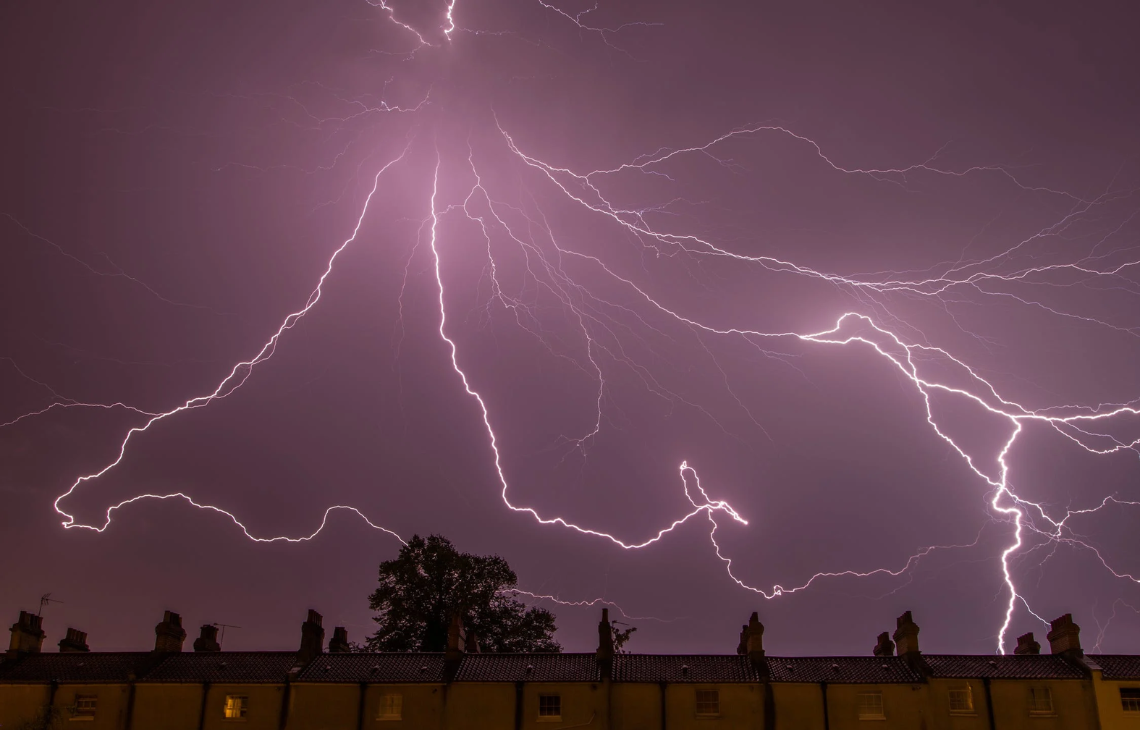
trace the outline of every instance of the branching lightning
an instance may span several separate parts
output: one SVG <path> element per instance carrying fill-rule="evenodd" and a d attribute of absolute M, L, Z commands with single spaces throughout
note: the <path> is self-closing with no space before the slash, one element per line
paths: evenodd
<path fill-rule="evenodd" d="M 437 124 L 430 137 L 435 161 L 423 224 L 438 303 L 438 335 L 447 352 L 457 385 L 477 405 L 502 501 L 509 511 L 629 550 L 648 548 L 702 514 L 709 522 L 708 541 L 732 582 L 769 600 L 805 591 L 820 581 L 837 578 L 898 577 L 911 572 L 930 553 L 977 545 L 932 545 L 921 548 L 895 567 L 841 568 L 816 572 L 791 587 L 749 585 L 736 575 L 716 536 L 723 523 L 747 527 L 750 522 L 726 501 L 711 497 L 689 462 L 680 463 L 678 474 L 688 507 L 654 532 L 636 537 L 614 535 L 514 502 L 495 415 L 467 370 L 449 318 L 441 222 L 450 215 L 479 231 L 490 289 L 488 307 L 499 306 L 523 329 L 545 344 L 537 312 L 502 280 L 499 247 L 508 246 L 523 257 L 530 283 L 559 301 L 580 339 L 582 358 L 567 358 L 596 385 L 595 415 L 588 429 L 565 439 L 584 454 L 606 429 L 607 368 L 620 367 L 634 374 L 651 394 L 692 407 L 728 433 L 710 410 L 670 389 L 622 345 L 639 330 L 660 333 L 643 312 L 599 295 L 563 264 L 581 263 L 654 314 L 700 337 L 737 340 L 781 360 L 780 342 L 872 352 L 914 389 L 924 404 L 926 423 L 974 473 L 987 494 L 990 517 L 1011 527 L 1010 539 L 999 556 L 1005 606 L 995 648 L 1004 654 L 1006 637 L 1019 604 L 1037 617 L 1018 588 L 1016 562 L 1031 535 L 1052 546 L 1064 545 L 1090 553 L 1116 578 L 1140 584 L 1140 576 L 1112 566 L 1100 548 L 1075 531 L 1070 522 L 1112 507 L 1136 507 L 1139 503 L 1111 496 L 1094 505 L 1066 509 L 1061 517 L 1050 516 L 1053 507 L 1020 497 L 1012 484 L 1010 456 L 1030 423 L 1047 426 L 1081 449 L 1098 456 L 1140 450 L 1140 438 L 1121 434 L 1140 421 L 1140 397 L 1127 402 L 1029 407 L 1001 394 L 984 372 L 941 346 L 896 314 L 887 298 L 900 295 L 945 304 L 946 297 L 959 294 L 1012 301 L 1026 308 L 1130 337 L 1140 336 L 1140 324 L 1073 311 L 1022 290 L 1029 286 L 1066 288 L 1090 282 L 1140 296 L 1140 284 L 1128 277 L 1140 269 L 1132 250 L 1101 250 L 1102 244 L 1140 213 L 1140 206 L 1083 254 L 1059 263 L 1044 263 L 1025 253 L 1041 242 L 1062 235 L 1087 216 L 1132 199 L 1138 191 L 1110 186 L 1099 195 L 1087 199 L 1063 190 L 1029 184 L 1007 165 L 973 166 L 955 170 L 939 167 L 938 156 L 901 168 L 863 168 L 840 165 L 815 141 L 784 126 L 748 126 L 686 148 L 657 151 L 605 169 L 584 172 L 545 161 L 521 147 L 496 117 L 502 155 L 581 214 L 609 225 L 657 256 L 725 261 L 767 273 L 827 282 L 865 306 L 840 313 L 824 330 L 797 332 L 718 326 L 690 313 L 556 231 L 537 202 L 513 204 L 496 195 L 469 140 L 467 157 L 448 158 L 440 149 Z M 674 180 L 671 162 L 695 155 L 710 158 L 730 170 L 735 163 L 717 152 L 729 143 L 744 143 L 771 135 L 808 148 L 833 174 L 863 177 L 907 189 L 916 174 L 953 178 L 994 176 L 1023 192 L 1067 201 L 1068 213 L 991 257 L 946 261 L 924 271 L 847 274 L 820 271 L 788 259 L 743 254 L 692 233 L 674 233 L 650 223 L 653 211 L 624 207 L 605 185 L 617 176 L 648 175 Z M 428 145 L 428 135 L 422 133 L 376 171 L 350 236 L 335 249 L 303 306 L 286 316 L 253 356 L 234 365 L 213 390 L 165 411 L 148 411 L 121 403 L 88 403 L 64 397 L 5 358 L 20 376 L 47 389 L 54 400 L 44 407 L 6 419 L 0 429 L 65 408 L 123 409 L 146 419 L 126 432 L 114 459 L 98 470 L 78 477 L 53 503 L 64 527 L 104 532 L 119 509 L 144 500 L 180 500 L 198 509 L 225 515 L 253 542 L 305 542 L 319 535 L 333 511 L 352 511 L 374 528 L 404 540 L 350 505 L 329 506 L 313 533 L 298 537 L 257 537 L 231 512 L 181 493 L 140 494 L 107 507 L 101 524 L 85 524 L 67 511 L 67 498 L 98 481 L 126 458 L 133 437 L 182 412 L 202 408 L 235 393 L 275 351 L 282 337 L 317 305 L 339 255 L 355 241 L 389 169 L 405 161 L 414 144 Z M 934 396 L 951 396 L 1004 423 L 1003 441 L 991 445 L 997 456 L 982 457 L 957 441 L 936 415 Z M 611 35 L 638 22 L 608 28 L 586 22 L 595 7 L 576 14 L 540 0 L 538 5 L 582 30 L 598 34 L 608 46 Z M 428 99 L 408 109 L 347 99 L 361 112 L 335 120 L 307 113 L 317 126 L 340 124 L 365 114 L 430 110 L 434 102 Z M 97 275 L 129 279 L 163 301 L 174 303 L 120 270 L 109 273 L 86 263 L 5 213 L 0 215 Z M 387 0 L 368 2 L 416 39 L 419 49 L 437 46 L 430 34 L 403 19 Z M 735 390 L 710 349 L 700 340 L 735 402 L 762 432 L 764 428 Z M 446 44 L 457 30 L 456 0 L 449 0 L 439 31 Z M 440 177 L 471 181 L 457 200 L 444 201 Z M 592 606 L 604 600 L 574 601 L 518 590 L 519 594 L 567 605 Z"/>

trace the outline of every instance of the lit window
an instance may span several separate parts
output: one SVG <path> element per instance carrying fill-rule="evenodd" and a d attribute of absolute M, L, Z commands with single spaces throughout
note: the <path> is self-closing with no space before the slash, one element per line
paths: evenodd
<path fill-rule="evenodd" d="M 1051 692 L 1050 688 L 1044 687 L 1030 688 L 1030 714 L 1037 715 L 1049 715 L 1054 714 L 1054 710 Z"/>
<path fill-rule="evenodd" d="M 712 690 L 704 690 L 698 689 L 696 692 L 696 715 L 703 717 L 712 717 L 719 716 L 719 691 L 714 689 Z"/>
<path fill-rule="evenodd" d="M 966 714 L 970 714 L 974 712 L 974 707 L 972 697 L 972 689 L 968 686 L 949 690 L 949 709 L 951 713 Z"/>
<path fill-rule="evenodd" d="M 97 706 L 97 695 L 77 694 L 75 697 L 75 702 L 71 719 L 74 720 L 92 720 L 95 718 Z"/>
<path fill-rule="evenodd" d="M 561 719 L 561 699 L 560 695 L 539 695 L 539 707 L 538 714 L 539 720 L 556 721 Z"/>
<path fill-rule="evenodd" d="M 224 717 L 227 719 L 243 719 L 247 717 L 248 707 L 249 703 L 248 696 L 234 695 L 227 695 L 224 707 Z"/>
<path fill-rule="evenodd" d="M 1140 688 L 1120 688 L 1120 693 L 1123 711 L 1131 713 L 1140 713 Z"/>
<path fill-rule="evenodd" d="M 393 693 L 381 695 L 380 701 L 379 712 L 377 718 L 379 720 L 398 720 L 402 719 L 402 695 Z"/>
<path fill-rule="evenodd" d="M 882 692 L 878 691 L 859 692 L 858 716 L 860 720 L 870 720 L 885 719 Z"/>

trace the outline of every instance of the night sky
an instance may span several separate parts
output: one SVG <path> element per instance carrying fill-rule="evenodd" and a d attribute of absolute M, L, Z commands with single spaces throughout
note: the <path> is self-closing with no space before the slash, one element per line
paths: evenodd
<path fill-rule="evenodd" d="M 628 649 L 649 653 L 734 652 L 741 623 L 759 610 L 770 654 L 870 654 L 876 635 L 912 609 L 926 652 L 993 653 L 1017 637 L 1068 611 L 1082 627 L 1085 649 L 1140 653 L 1139 530 L 1140 362 L 1140 55 L 1131 3 L 955 2 L 800 3 L 487 0 L 435 2 L 209 0 L 186 3 L 47 0 L 0 9 L 0 424 L 0 619 L 6 625 L 51 592 L 44 620 L 51 649 L 69 625 L 87 631 L 93 650 L 149 649 L 164 608 L 181 612 L 192 637 L 203 622 L 229 623 L 224 649 L 294 649 L 308 607 L 361 641 L 372 629 L 367 602 L 379 562 L 396 556 L 400 537 L 440 532 L 465 551 L 503 555 L 526 591 L 570 602 L 605 600 L 638 629 Z M 558 615 L 558 640 L 571 652 L 594 649 L 599 609 L 537 600 Z"/>

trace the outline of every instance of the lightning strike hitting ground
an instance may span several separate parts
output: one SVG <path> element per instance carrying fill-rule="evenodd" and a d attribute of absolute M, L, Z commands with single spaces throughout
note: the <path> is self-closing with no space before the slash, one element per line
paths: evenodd
<path fill-rule="evenodd" d="M 1140 336 L 1140 325 L 1079 312 L 1009 289 L 1029 284 L 1069 287 L 1091 280 L 1135 294 L 1140 287 L 1126 275 L 1140 266 L 1127 250 L 1098 251 L 1100 245 L 1140 213 L 1138 206 L 1092 247 L 1060 263 L 1039 263 L 1031 253 L 1033 246 L 1063 233 L 1088 216 L 1133 199 L 1137 190 L 1110 187 L 1089 200 L 1063 190 L 1026 183 L 1007 166 L 984 165 L 952 170 L 938 166 L 939 152 L 924 162 L 898 168 L 846 167 L 827 155 L 819 143 L 784 126 L 745 126 L 691 147 L 658 151 L 606 169 L 584 172 L 548 162 L 524 150 L 495 118 L 506 156 L 578 212 L 623 232 L 656 256 L 720 260 L 774 274 L 827 282 L 866 307 L 835 313 L 823 330 L 800 332 L 717 326 L 673 304 L 598 255 L 577 248 L 571 236 L 558 234 L 537 202 L 513 204 L 495 195 L 469 141 L 467 158 L 446 156 L 438 140 L 441 124 L 435 122 L 430 136 L 435 158 L 431 189 L 423 192 L 427 216 L 424 223 L 438 304 L 438 336 L 444 344 L 459 388 L 477 404 L 504 506 L 543 525 L 556 525 L 627 550 L 648 548 L 700 514 L 709 519 L 709 542 L 732 582 L 769 600 L 801 592 L 826 578 L 902 577 L 933 552 L 974 547 L 979 543 L 925 546 L 894 567 L 835 568 L 814 573 L 792 587 L 755 587 L 738 578 L 717 540 L 718 516 L 745 528 L 750 522 L 726 501 L 711 497 L 688 461 L 678 465 L 682 491 L 691 508 L 646 536 L 618 536 L 512 501 L 510 482 L 494 413 L 464 367 L 462 350 L 450 330 L 440 222 L 450 216 L 475 226 L 484 240 L 491 301 L 512 314 L 517 325 L 545 344 L 535 310 L 500 278 L 499 246 L 509 245 L 522 254 L 530 281 L 560 302 L 581 339 L 582 361 L 567 357 L 596 384 L 595 413 L 589 428 L 564 440 L 584 452 L 604 431 L 608 362 L 632 371 L 652 394 L 692 406 L 728 433 L 708 409 L 674 392 L 622 347 L 622 332 L 638 327 L 659 332 L 639 310 L 604 298 L 566 270 L 565 261 L 581 262 L 650 311 L 701 337 L 735 339 L 779 359 L 779 342 L 872 352 L 921 396 L 929 429 L 953 449 L 986 489 L 991 520 L 1010 526 L 1011 536 L 999 557 L 1006 602 L 995 648 L 1004 654 L 1006 634 L 1019 604 L 1037 617 L 1019 590 L 1013 564 L 1031 534 L 1053 548 L 1061 544 L 1091 553 L 1116 578 L 1140 584 L 1138 576 L 1112 567 L 1099 548 L 1071 529 L 1070 520 L 1113 507 L 1134 507 L 1139 503 L 1108 496 L 1097 504 L 1066 509 L 1060 518 L 1050 517 L 1052 507 L 1019 496 L 1013 486 L 1009 458 L 1028 424 L 1043 424 L 1088 453 L 1103 455 L 1140 450 L 1140 438 L 1121 435 L 1140 420 L 1140 398 L 1120 403 L 1087 405 L 1066 403 L 1034 408 L 1009 399 L 964 356 L 954 355 L 891 308 L 891 295 L 941 302 L 952 293 L 1007 299 L 1025 307 L 1132 337 Z M 717 150 L 729 143 L 748 143 L 767 135 L 806 147 L 834 174 L 862 177 L 906 189 L 918 174 L 957 179 L 993 176 L 1023 192 L 1067 200 L 1070 210 L 1046 227 L 990 256 L 944 262 L 919 273 L 835 274 L 777 257 L 746 255 L 691 233 L 674 233 L 650 224 L 648 210 L 625 207 L 606 191 L 606 181 L 620 176 L 645 175 L 675 180 L 669 164 L 692 155 L 711 158 L 728 170 L 736 164 Z M 231 512 L 181 493 L 140 494 L 107 507 L 102 524 L 84 524 L 66 510 L 66 502 L 80 487 L 89 487 L 125 460 L 133 437 L 182 412 L 202 408 L 237 391 L 275 351 L 280 339 L 317 305 L 339 255 L 355 241 L 389 169 L 405 160 L 414 144 L 429 144 L 423 132 L 376 171 L 351 234 L 333 253 L 303 307 L 289 314 L 253 356 L 236 364 L 213 390 L 160 413 L 123 405 L 79 402 L 52 392 L 52 404 L 5 421 L 0 428 L 65 408 L 126 409 L 148 419 L 126 432 L 115 458 L 98 471 L 78 477 L 53 503 L 65 527 L 104 532 L 119 509 L 143 500 L 179 499 L 196 508 L 225 515 L 253 542 L 305 542 L 319 535 L 333 510 L 353 511 L 371 527 L 404 540 L 350 505 L 329 506 L 315 531 L 302 537 L 256 537 Z M 984 456 L 958 442 L 935 413 L 933 396 L 951 396 L 1004 423 L 1003 438 L 989 445 L 996 456 Z M 587 17 L 597 6 L 575 14 L 539 0 L 544 9 L 609 43 L 609 36 L 637 22 L 609 28 L 588 24 Z M 370 3 L 419 41 L 417 49 L 438 46 L 385 0 Z M 430 98 L 407 110 L 347 98 L 367 113 L 430 110 L 438 104 Z M 441 172 L 450 180 L 472 180 L 458 200 L 442 200 Z M 729 383 L 729 377 L 702 340 L 732 398 L 762 432 L 763 427 Z M 455 0 L 450 0 L 439 30 L 446 44 L 457 31 Z M 97 270 L 4 214 L 0 214 L 99 276 L 133 277 Z M 568 606 L 592 606 L 604 600 L 573 601 L 517 590 L 519 594 Z M 310 116 L 319 126 L 348 120 Z"/>

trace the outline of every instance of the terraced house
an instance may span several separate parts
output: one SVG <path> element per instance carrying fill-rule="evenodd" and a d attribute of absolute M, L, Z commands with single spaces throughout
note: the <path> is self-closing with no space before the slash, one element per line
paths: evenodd
<path fill-rule="evenodd" d="M 1029 633 L 1021 637 L 1012 656 L 929 655 L 919 652 L 918 629 L 909 612 L 898 618 L 893 636 L 883 632 L 870 656 L 772 657 L 763 652 L 763 627 L 755 613 L 743 628 L 736 653 L 721 655 L 615 655 L 606 611 L 600 623 L 598 651 L 584 654 L 485 654 L 466 644 L 460 621 L 454 621 L 444 653 L 351 653 L 344 628 L 336 628 L 326 650 L 320 615 L 311 610 L 302 627 L 301 647 L 296 652 L 221 652 L 215 626 L 205 625 L 191 652 L 182 652 L 186 636 L 179 615 L 168 611 L 156 628 L 155 649 L 149 652 L 89 652 L 85 633 L 69 628 L 58 653 L 42 653 L 44 633 L 39 616 L 23 612 L 12 628 L 11 647 L 0 667 L 0 728 L 64 728 L 142 730 L 283 730 L 423 728 L 445 730 L 592 728 L 619 730 L 666 730 L 732 728 L 819 730 L 912 728 L 928 730 L 1140 728 L 1140 656 L 1084 655 L 1079 642 L 1079 628 L 1067 614 L 1052 622 L 1047 655 Z"/>

